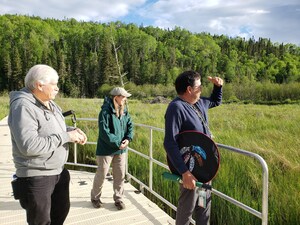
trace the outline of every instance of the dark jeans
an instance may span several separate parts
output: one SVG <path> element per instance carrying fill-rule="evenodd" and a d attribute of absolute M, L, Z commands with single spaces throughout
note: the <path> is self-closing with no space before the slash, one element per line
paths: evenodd
<path fill-rule="evenodd" d="M 26 210 L 27 217 L 27 221 L 29 225 L 62 225 L 64 222 L 68 214 L 70 206 L 69 191 L 70 174 L 68 170 L 64 169 L 60 175 L 46 176 L 29 177 L 25 178 L 19 178 L 22 192 L 19 202 L 20 201 L 21 206 Z"/>

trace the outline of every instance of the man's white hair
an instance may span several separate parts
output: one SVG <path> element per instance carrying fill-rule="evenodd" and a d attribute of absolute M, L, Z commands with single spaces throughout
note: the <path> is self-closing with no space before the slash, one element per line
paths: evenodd
<path fill-rule="evenodd" d="M 37 82 L 39 82 L 42 84 L 47 84 L 51 82 L 52 81 L 57 82 L 59 78 L 58 74 L 57 74 L 56 70 L 51 67 L 47 65 L 42 64 L 38 64 L 34 66 L 30 68 L 30 69 L 25 77 L 25 87 L 29 88 L 30 90 L 34 90 L 36 87 Z"/>

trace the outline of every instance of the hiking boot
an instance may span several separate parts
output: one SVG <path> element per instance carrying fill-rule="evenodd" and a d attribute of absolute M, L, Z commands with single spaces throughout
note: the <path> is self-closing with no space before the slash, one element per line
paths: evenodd
<path fill-rule="evenodd" d="M 115 205 L 118 210 L 126 209 L 125 208 L 125 204 L 121 201 L 119 202 L 115 202 Z"/>
<path fill-rule="evenodd" d="M 102 203 L 100 199 L 98 200 L 91 200 L 92 203 L 94 208 L 101 208 L 103 203 Z"/>

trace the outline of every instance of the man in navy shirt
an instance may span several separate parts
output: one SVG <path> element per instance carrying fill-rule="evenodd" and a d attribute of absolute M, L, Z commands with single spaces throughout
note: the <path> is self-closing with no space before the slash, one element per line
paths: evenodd
<path fill-rule="evenodd" d="M 196 184 L 197 179 L 193 175 L 188 169 L 180 153 L 180 150 L 176 138 L 177 134 L 189 130 L 194 130 L 205 134 L 211 137 L 211 135 L 208 124 L 208 109 L 215 107 L 221 104 L 222 96 L 222 90 L 223 80 L 218 77 L 208 77 L 209 81 L 214 84 L 214 88 L 210 97 L 200 97 L 202 89 L 201 82 L 201 78 L 200 74 L 194 71 L 185 71 L 176 78 L 175 85 L 176 91 L 178 95 L 168 106 L 165 116 L 165 131 L 164 146 L 167 153 L 168 162 L 174 167 L 181 176 L 183 182 L 180 186 L 180 194 L 176 216 L 176 225 L 188 225 L 194 211 L 195 211 L 195 220 L 197 225 L 209 225 L 210 212 L 211 208 L 211 195 L 210 191 L 206 191 L 206 207 L 204 208 L 198 205 L 199 192 L 197 191 Z"/>

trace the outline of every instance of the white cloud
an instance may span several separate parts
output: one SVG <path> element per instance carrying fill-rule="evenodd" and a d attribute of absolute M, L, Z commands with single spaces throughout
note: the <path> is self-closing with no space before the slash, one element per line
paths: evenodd
<path fill-rule="evenodd" d="M 207 0 L 203 1 L 188 0 L 184 1 L 160 0 L 153 5 L 145 16 L 150 17 L 155 19 L 154 24 L 159 27 L 172 28 L 179 26 L 195 32 L 207 32 L 212 34 L 227 35 L 232 37 L 239 36 L 247 38 L 254 36 L 257 40 L 260 37 L 269 38 L 273 41 L 278 42 L 291 42 L 300 45 L 300 28 L 299 30 L 300 15 L 299 10 L 300 6 L 300 2 L 293 0 L 287 0 L 284 2 L 277 0 L 266 2 L 258 0 L 242 1 L 244 0 L 220 1 L 216 0 L 212 1 Z"/>
<path fill-rule="evenodd" d="M 24 0 L 12 1 L 4 0 L 0 0 L 0 14 L 6 14 L 4 13 L 13 14 L 36 15 L 45 18 L 56 18 L 60 19 L 69 18 L 74 18 L 78 20 L 84 20 L 89 21 L 93 20 L 105 22 L 108 22 L 112 20 L 126 15 L 134 8 L 143 4 L 147 0 L 108 0 L 89 1 L 75 0 L 63 0 L 65 1 L 51 0 L 44 1 L 38 0 L 32 1 Z"/>
<path fill-rule="evenodd" d="M 220 31 L 223 31 L 223 33 L 226 29 L 221 20 L 215 19 L 214 19 L 210 21 L 208 26 L 212 29 Z"/>
<path fill-rule="evenodd" d="M 270 13 L 270 11 L 268 11 L 261 9 L 257 9 L 255 10 L 249 10 L 249 13 L 252 14 L 263 14 Z"/>

